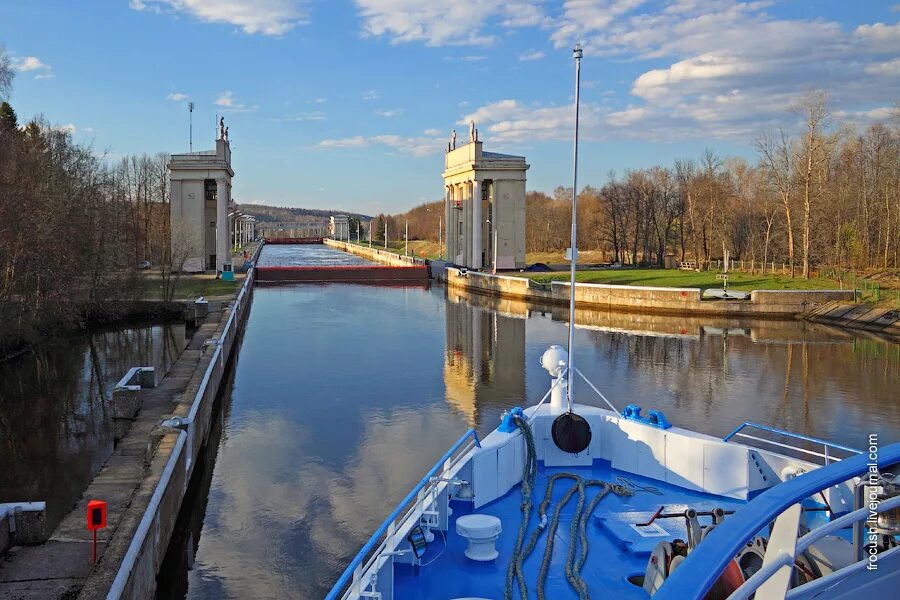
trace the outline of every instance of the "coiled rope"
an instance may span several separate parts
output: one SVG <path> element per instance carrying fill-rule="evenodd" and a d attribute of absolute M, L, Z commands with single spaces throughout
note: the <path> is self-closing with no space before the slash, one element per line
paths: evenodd
<path fill-rule="evenodd" d="M 547 528 L 547 540 L 538 576 L 537 593 L 538 600 L 545 600 L 545 585 L 551 562 L 554 544 L 562 510 L 574 494 L 578 493 L 578 502 L 570 527 L 570 541 L 565 566 L 566 579 L 582 600 L 589 600 L 588 587 L 581 574 L 589 550 L 586 526 L 592 513 L 601 500 L 611 492 L 620 496 L 632 496 L 635 488 L 619 484 L 612 484 L 598 479 L 585 479 L 578 475 L 570 473 L 557 473 L 549 477 L 544 497 L 538 509 L 539 523 L 523 548 L 524 539 L 529 525 L 532 505 L 532 493 L 536 479 L 537 463 L 535 444 L 532 431 L 526 419 L 516 416 L 513 420 L 522 432 L 527 450 L 521 486 L 522 496 L 521 510 L 523 515 L 508 569 L 504 596 L 505 600 L 513 600 L 513 590 L 517 582 L 520 599 L 527 600 L 527 588 L 522 565 L 534 550 L 543 531 Z M 552 501 L 554 483 L 560 479 L 571 479 L 575 484 L 565 492 L 553 511 L 548 525 L 547 510 Z M 600 491 L 591 500 L 584 509 L 587 487 L 599 487 Z"/>

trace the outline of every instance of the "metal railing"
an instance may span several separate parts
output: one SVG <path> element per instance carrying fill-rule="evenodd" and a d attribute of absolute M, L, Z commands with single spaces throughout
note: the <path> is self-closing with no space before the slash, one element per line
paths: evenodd
<path fill-rule="evenodd" d="M 777 428 L 747 421 L 743 423 L 723 438 L 723 441 L 728 442 L 734 438 L 739 437 L 798 452 L 809 456 L 813 456 L 824 459 L 825 467 L 835 461 L 839 461 L 847 457 L 840 457 L 834 456 L 833 451 L 838 450 L 851 455 L 862 454 L 861 450 L 813 437 L 800 434 Z M 749 434 L 742 431 L 747 428 L 752 428 L 821 446 L 824 452 L 818 452 L 799 446 L 776 441 Z"/>
<path fill-rule="evenodd" d="M 359 584 L 362 577 L 376 562 L 386 549 L 386 545 L 396 531 L 398 523 L 404 523 L 415 511 L 421 500 L 436 486 L 444 482 L 434 480 L 436 476 L 452 469 L 462 457 L 466 456 L 471 449 L 481 446 L 476 430 L 470 429 L 454 443 L 451 447 L 434 465 L 388 516 L 373 534 L 340 576 L 326 597 L 326 600 L 333 600 L 346 597 L 355 585 Z M 404 508 L 414 502 L 413 506 L 404 512 Z"/>
<path fill-rule="evenodd" d="M 842 483 L 869 472 L 869 462 L 876 462 L 879 470 L 900 462 L 900 442 L 879 448 L 877 459 L 873 459 L 867 454 L 860 454 L 829 466 L 814 470 L 770 488 L 715 528 L 666 581 L 655 596 L 653 600 L 681 600 L 685 598 L 703 598 L 739 551 L 756 535 L 774 521 L 777 530 L 779 517 L 787 516 L 786 512 L 807 498 L 829 487 Z M 840 527 L 869 518 L 868 505 L 861 511 L 854 511 L 815 530 L 783 549 L 770 541 L 766 551 L 778 553 L 764 563 L 763 568 L 746 582 L 747 590 L 740 588 L 729 598 L 746 598 L 781 568 L 793 565 L 796 554 L 817 539 Z M 855 563 L 828 576 L 832 583 L 855 572 L 859 563 Z M 900 505 L 896 498 L 880 502 L 879 512 Z M 822 585 L 818 578 L 806 585 Z"/>

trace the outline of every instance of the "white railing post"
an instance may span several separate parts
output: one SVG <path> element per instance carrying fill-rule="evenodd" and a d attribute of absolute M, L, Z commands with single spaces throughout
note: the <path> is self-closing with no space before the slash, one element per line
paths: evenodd
<path fill-rule="evenodd" d="M 755 597 L 766 599 L 783 599 L 789 588 L 796 550 L 798 528 L 802 511 L 800 503 L 793 505 L 783 512 L 776 520 L 766 548 L 762 569 L 773 563 L 784 561 L 783 565 L 757 589 Z"/>

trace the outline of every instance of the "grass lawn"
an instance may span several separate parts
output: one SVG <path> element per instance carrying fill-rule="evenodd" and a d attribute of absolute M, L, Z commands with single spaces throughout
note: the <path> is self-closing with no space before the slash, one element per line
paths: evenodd
<path fill-rule="evenodd" d="M 716 272 L 699 272 L 668 269 L 617 269 L 582 271 L 576 273 L 577 282 L 608 284 L 665 287 L 690 287 L 704 289 L 722 287 L 722 281 L 716 279 Z M 840 289 L 840 285 L 834 280 L 823 278 L 814 278 L 807 280 L 777 275 L 764 275 L 732 272 L 729 276 L 729 289 L 748 291 L 758 290 Z M 569 276 L 568 272 L 551 272 L 549 273 L 525 273 L 519 274 L 540 283 L 548 283 L 552 280 L 568 280 Z"/>
<path fill-rule="evenodd" d="M 409 240 L 409 252 L 412 256 L 434 260 L 440 258 L 440 246 L 436 241 L 420 240 Z M 403 255 L 406 248 L 404 240 L 389 240 L 387 250 Z M 372 241 L 372 249 L 385 249 L 383 241 L 379 242 Z M 363 241 L 360 245 L 364 247 L 369 247 L 368 241 Z M 355 239 L 350 242 L 356 244 Z"/>
<path fill-rule="evenodd" d="M 223 281 L 208 275 L 198 275 L 196 276 L 182 276 L 177 283 L 174 296 L 174 300 L 195 299 L 201 296 L 206 297 L 227 296 L 235 294 L 238 288 L 243 281 L 243 276 L 236 277 L 234 281 Z M 144 279 L 144 298 L 149 299 L 162 299 L 162 281 L 157 277 Z"/>

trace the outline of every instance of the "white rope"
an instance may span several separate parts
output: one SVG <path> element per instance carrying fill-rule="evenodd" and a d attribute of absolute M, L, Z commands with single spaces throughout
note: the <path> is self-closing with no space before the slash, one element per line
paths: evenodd
<path fill-rule="evenodd" d="M 584 380 L 599 397 L 609 406 L 611 410 L 617 413 L 619 412 L 613 404 L 599 391 L 585 375 L 576 367 L 574 371 L 584 379 Z"/>

